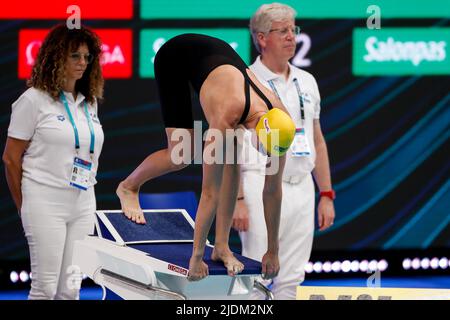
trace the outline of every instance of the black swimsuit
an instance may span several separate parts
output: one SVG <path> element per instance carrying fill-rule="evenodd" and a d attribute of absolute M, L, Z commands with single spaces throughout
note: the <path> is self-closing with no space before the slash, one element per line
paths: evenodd
<path fill-rule="evenodd" d="M 246 101 L 244 111 L 239 123 L 243 123 L 246 119 L 250 108 L 250 84 L 258 95 L 264 100 L 270 110 L 273 106 L 268 99 L 248 76 L 246 71 L 247 67 L 241 58 L 229 44 L 217 38 L 199 34 L 184 34 L 175 37 L 166 42 L 157 52 L 154 63 L 155 77 L 158 87 L 164 122 L 166 127 L 181 128 L 193 128 L 193 118 L 189 83 L 193 86 L 194 90 L 199 94 L 201 86 L 211 71 L 219 66 L 227 64 L 232 65 L 242 72 L 245 80 L 245 95 Z"/>

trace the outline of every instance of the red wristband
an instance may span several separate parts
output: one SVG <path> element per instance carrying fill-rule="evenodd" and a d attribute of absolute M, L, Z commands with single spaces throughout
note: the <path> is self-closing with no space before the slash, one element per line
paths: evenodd
<path fill-rule="evenodd" d="M 328 191 L 321 191 L 320 193 L 320 197 L 327 197 L 331 199 L 332 200 L 334 200 L 336 197 L 335 191 L 334 190 L 330 190 Z"/>

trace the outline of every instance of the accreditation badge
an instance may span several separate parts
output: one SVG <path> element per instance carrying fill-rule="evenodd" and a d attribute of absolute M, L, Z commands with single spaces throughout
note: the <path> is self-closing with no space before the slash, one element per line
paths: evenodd
<path fill-rule="evenodd" d="M 304 128 L 296 128 L 296 131 L 294 139 L 291 148 L 293 157 L 303 157 L 308 156 L 312 153 L 311 152 L 306 135 L 305 130 Z"/>
<path fill-rule="evenodd" d="M 74 187 L 82 190 L 86 190 L 91 185 L 90 182 L 92 163 L 75 156 L 70 179 L 70 185 Z"/>

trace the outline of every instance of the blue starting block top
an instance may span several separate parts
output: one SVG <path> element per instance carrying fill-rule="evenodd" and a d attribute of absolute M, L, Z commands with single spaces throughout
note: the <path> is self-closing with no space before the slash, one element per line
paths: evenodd
<path fill-rule="evenodd" d="M 144 210 L 144 216 L 146 220 L 146 224 L 138 224 L 128 219 L 121 211 L 104 211 L 99 217 L 99 227 L 103 238 L 114 241 L 118 241 L 123 240 L 124 243 L 149 242 L 193 242 L 194 228 L 188 220 L 190 218 L 188 214 L 181 211 L 172 210 L 168 211 L 154 211 Z M 119 240 L 117 236 L 120 236 Z"/>
<path fill-rule="evenodd" d="M 133 248 L 145 252 L 151 256 L 158 259 L 184 268 L 189 270 L 189 261 L 192 253 L 193 245 L 192 243 L 171 243 L 169 244 L 155 243 L 153 244 L 134 244 L 129 246 Z M 227 271 L 222 262 L 213 261 L 211 258 L 212 248 L 206 245 L 205 249 L 204 262 L 208 265 L 209 275 L 226 275 Z M 244 264 L 244 269 L 240 274 L 244 275 L 249 274 L 261 274 L 262 270 L 261 263 L 235 253 L 233 254 L 240 262 Z"/>
<path fill-rule="evenodd" d="M 194 230 L 192 219 L 186 211 L 182 210 L 143 210 L 146 221 L 146 224 L 138 224 L 129 219 L 120 211 L 97 211 L 97 228 L 99 229 L 96 234 L 105 239 L 107 239 L 146 253 L 152 257 L 189 270 L 189 261 L 192 253 Z M 204 260 L 208 266 L 210 275 L 226 275 L 227 271 L 222 262 L 216 262 L 211 259 L 212 248 L 206 245 Z M 245 265 L 244 269 L 241 274 L 261 274 L 261 263 L 235 253 L 235 257 Z"/>

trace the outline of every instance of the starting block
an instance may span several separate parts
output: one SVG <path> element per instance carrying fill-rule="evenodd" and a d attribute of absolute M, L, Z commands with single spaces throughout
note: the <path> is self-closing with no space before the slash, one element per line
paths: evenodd
<path fill-rule="evenodd" d="M 227 271 L 221 262 L 211 261 L 211 255 L 213 247 L 208 241 L 205 248 L 204 262 L 209 266 L 209 276 L 199 281 L 187 281 L 189 261 L 192 252 L 194 229 L 194 221 L 184 209 L 159 210 L 143 210 L 145 218 L 147 223 L 143 225 L 137 224 L 130 220 L 119 210 L 97 211 L 94 235 L 88 236 L 84 239 L 75 242 L 73 260 L 73 264 L 79 266 L 82 272 L 103 288 L 104 292 L 108 289 L 123 299 L 209 299 L 248 299 L 254 287 L 263 292 L 269 300 L 273 294 L 256 280 L 261 274 L 261 263 L 235 253 L 236 258 L 244 264 L 244 269 L 242 273 L 234 277 L 227 276 Z"/>

